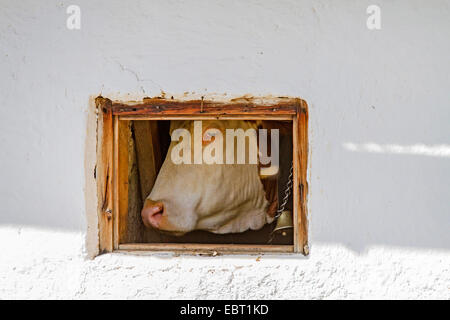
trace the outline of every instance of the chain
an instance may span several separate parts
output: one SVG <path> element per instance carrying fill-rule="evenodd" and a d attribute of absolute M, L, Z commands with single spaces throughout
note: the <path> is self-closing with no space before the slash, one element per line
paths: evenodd
<path fill-rule="evenodd" d="M 293 186 L 293 164 L 291 163 L 290 171 L 289 173 L 288 180 L 285 187 L 284 194 L 285 194 L 279 207 L 274 218 L 277 219 L 281 215 L 284 210 L 286 205 L 288 202 L 289 197 L 291 194 Z"/>
<path fill-rule="evenodd" d="M 291 165 L 287 183 L 286 184 L 284 192 L 284 196 L 274 218 L 275 222 L 281 215 L 284 210 L 286 205 L 288 202 L 289 196 L 291 195 L 293 186 L 293 165 L 291 162 Z M 268 244 L 271 244 L 274 238 L 274 233 L 275 229 L 271 232 L 268 242 Z M 275 225 L 274 229 L 276 227 L 277 226 Z"/>

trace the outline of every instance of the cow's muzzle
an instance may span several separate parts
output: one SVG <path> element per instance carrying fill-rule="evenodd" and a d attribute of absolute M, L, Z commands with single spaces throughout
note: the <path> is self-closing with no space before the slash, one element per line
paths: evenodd
<path fill-rule="evenodd" d="M 159 228 L 163 217 L 164 211 L 164 207 L 163 203 L 150 200 L 146 200 L 145 204 L 141 212 L 142 221 L 146 227 L 150 227 Z"/>

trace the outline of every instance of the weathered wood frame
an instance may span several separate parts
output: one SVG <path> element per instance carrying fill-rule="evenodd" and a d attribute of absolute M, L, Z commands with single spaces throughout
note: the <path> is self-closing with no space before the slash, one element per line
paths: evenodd
<path fill-rule="evenodd" d="M 96 102 L 98 113 L 97 140 L 97 157 L 96 174 L 98 198 L 99 244 L 100 253 L 116 251 L 167 251 L 199 254 L 252 253 L 298 253 L 309 254 L 308 243 L 308 215 L 307 206 L 308 184 L 307 179 L 308 157 L 308 109 L 307 104 L 304 100 L 296 98 L 286 98 L 272 99 L 267 102 L 242 99 L 225 103 L 200 100 L 184 101 L 169 100 L 158 98 L 145 98 L 142 103 L 131 103 L 113 102 L 107 98 L 97 97 Z M 284 120 L 291 120 L 293 124 L 293 153 L 294 183 L 293 193 L 294 211 L 294 238 L 293 245 L 285 245 L 189 244 L 161 243 L 140 243 L 122 244 L 119 240 L 119 215 L 124 214 L 119 207 L 119 200 L 120 190 L 123 186 L 118 185 L 118 179 L 120 172 L 119 157 L 119 127 L 122 120 L 139 120 L 165 120 L 180 119 L 205 120 L 209 119 Z"/>

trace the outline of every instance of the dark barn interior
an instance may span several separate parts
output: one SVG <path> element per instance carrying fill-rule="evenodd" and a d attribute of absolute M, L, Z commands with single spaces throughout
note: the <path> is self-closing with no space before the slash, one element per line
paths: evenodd
<path fill-rule="evenodd" d="M 146 228 L 142 222 L 140 214 L 145 200 L 151 191 L 160 168 L 166 157 L 170 143 L 170 120 L 119 120 L 119 163 L 128 165 L 120 166 L 119 177 L 119 204 L 124 210 L 120 211 L 127 213 L 119 215 L 119 225 L 120 243 L 182 243 L 237 244 L 268 244 L 271 234 L 276 222 L 265 225 L 261 230 L 250 230 L 241 233 L 225 234 L 215 234 L 205 231 L 194 231 L 181 236 L 175 236 L 152 229 Z M 271 121 L 271 128 L 280 128 L 280 169 L 277 177 L 278 183 L 278 199 L 283 199 L 284 191 L 292 161 L 292 121 Z M 293 234 L 292 229 L 285 229 L 284 236 L 276 232 L 270 244 L 293 244 Z M 290 195 L 286 208 L 292 212 L 292 197 Z"/>

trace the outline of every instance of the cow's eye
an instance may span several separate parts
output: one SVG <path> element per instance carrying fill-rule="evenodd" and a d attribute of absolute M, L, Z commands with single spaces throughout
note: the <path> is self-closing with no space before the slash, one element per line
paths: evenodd
<path fill-rule="evenodd" d="M 202 143 L 204 146 L 207 145 L 213 141 L 215 141 L 221 133 L 219 129 L 208 127 L 204 132 L 202 140 Z"/>
<path fill-rule="evenodd" d="M 216 136 L 218 130 L 214 128 L 208 128 L 204 134 L 203 136 L 203 140 L 210 140 L 211 138 Z"/>

